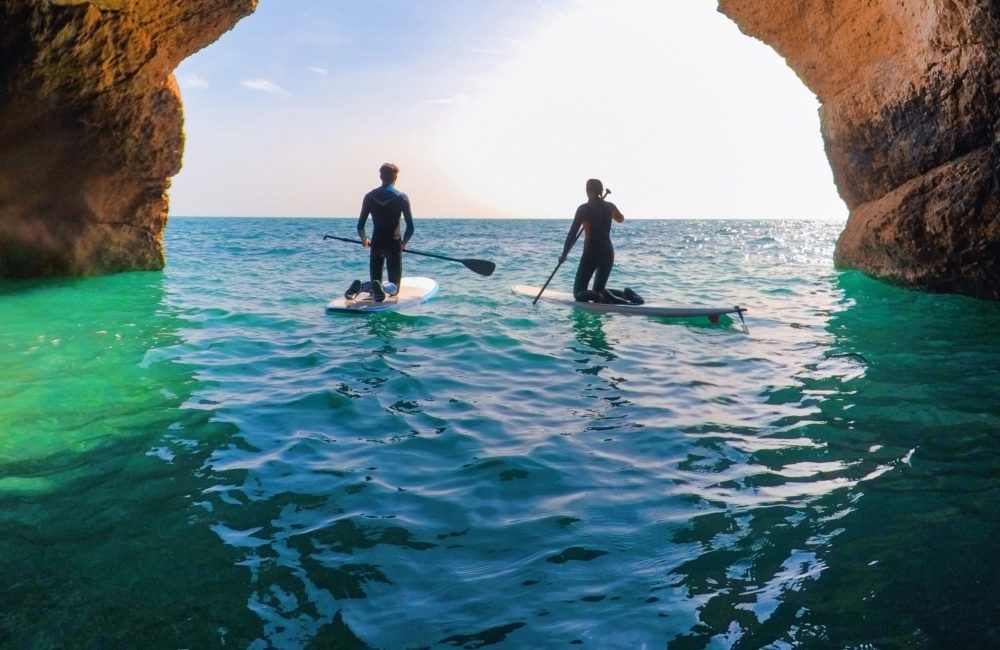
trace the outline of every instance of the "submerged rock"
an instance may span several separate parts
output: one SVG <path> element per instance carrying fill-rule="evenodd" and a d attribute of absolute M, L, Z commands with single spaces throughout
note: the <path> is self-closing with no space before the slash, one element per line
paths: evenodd
<path fill-rule="evenodd" d="M 0 0 L 0 277 L 30 277 L 46 275 L 79 275 L 128 270 L 154 270 L 164 267 L 162 233 L 166 223 L 168 180 L 180 170 L 183 142 L 180 94 L 172 73 L 181 60 L 209 44 L 256 8 L 256 0 Z"/>
<path fill-rule="evenodd" d="M 741 30 L 771 45 L 819 98 L 823 137 L 838 189 L 851 214 L 835 250 L 836 263 L 883 280 L 925 290 L 955 292 L 990 299 L 1000 299 L 1000 184 L 997 165 L 1000 158 L 1000 5 L 991 0 L 719 0 L 720 10 L 737 22 Z"/>

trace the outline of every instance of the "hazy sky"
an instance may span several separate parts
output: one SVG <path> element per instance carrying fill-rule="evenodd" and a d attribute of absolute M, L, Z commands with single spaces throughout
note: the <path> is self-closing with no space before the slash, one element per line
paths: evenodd
<path fill-rule="evenodd" d="M 613 199 L 629 218 L 846 218 L 846 208 L 837 195 L 820 139 L 816 99 L 772 50 L 743 34 L 717 10 L 715 0 L 382 0 L 261 0 L 258 11 L 213 45 L 185 61 L 176 72 L 184 96 L 187 140 L 183 169 L 171 191 L 171 214 L 215 216 L 356 216 L 364 193 L 378 185 L 377 168 L 388 161 L 403 168 L 397 186 L 410 195 L 416 217 L 571 217 L 591 176 L 614 190 Z"/>

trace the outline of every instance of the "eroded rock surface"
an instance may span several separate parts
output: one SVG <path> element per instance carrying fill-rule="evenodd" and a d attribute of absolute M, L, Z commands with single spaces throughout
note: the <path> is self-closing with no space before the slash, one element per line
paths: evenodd
<path fill-rule="evenodd" d="M 161 238 L 166 222 L 168 180 L 180 170 L 183 145 L 181 102 L 172 72 L 181 60 L 210 43 L 255 9 L 257 0 L 0 0 L 0 277 L 30 277 L 46 275 L 81 275 L 105 272 L 163 268 L 164 258 Z"/>
<path fill-rule="evenodd" d="M 926 290 L 956 292 L 983 298 L 1000 299 L 1000 183 L 997 176 L 1000 157 L 1000 3 L 989 0 L 719 0 L 720 10 L 736 21 L 741 30 L 764 41 L 782 55 L 821 102 L 822 132 L 837 186 L 851 213 L 835 252 L 838 266 L 857 269 L 877 278 Z"/>
<path fill-rule="evenodd" d="M 1000 299 L 1000 180 L 1000 4 L 994 0 L 719 0 L 720 10 L 735 20 L 743 31 L 773 46 L 819 97 L 824 141 L 838 187 L 852 214 L 835 250 L 838 265 L 913 287 Z M 168 179 L 179 171 L 183 144 L 180 97 L 171 72 L 182 59 L 210 43 L 255 8 L 256 0 L 0 0 L 0 277 L 90 273 L 163 267 L 161 235 L 166 222 Z"/>

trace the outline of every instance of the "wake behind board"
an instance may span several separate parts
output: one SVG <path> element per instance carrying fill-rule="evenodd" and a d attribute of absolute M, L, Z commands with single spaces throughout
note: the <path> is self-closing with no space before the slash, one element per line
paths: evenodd
<path fill-rule="evenodd" d="M 729 307 L 664 306 L 647 304 L 639 305 L 604 304 L 576 301 L 572 295 L 568 293 L 553 291 L 546 289 L 539 299 L 596 312 L 615 313 L 674 318 L 705 316 L 712 318 L 725 314 L 739 314 L 748 310 L 739 306 Z M 529 297 L 533 299 L 539 294 L 540 288 L 522 285 L 516 285 L 511 288 L 513 293 Z"/>
<path fill-rule="evenodd" d="M 433 298 L 439 292 L 439 285 L 435 280 L 423 277 L 405 277 L 401 280 L 398 294 L 394 296 L 387 296 L 383 302 L 376 302 L 371 294 L 362 293 L 351 300 L 340 297 L 330 302 L 326 307 L 326 313 L 353 314 L 365 314 L 391 311 L 415 306 Z"/>

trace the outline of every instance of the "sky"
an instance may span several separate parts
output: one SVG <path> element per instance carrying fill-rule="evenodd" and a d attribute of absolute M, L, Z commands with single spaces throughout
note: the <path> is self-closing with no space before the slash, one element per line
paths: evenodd
<path fill-rule="evenodd" d="M 389 161 L 402 168 L 396 187 L 409 194 L 415 217 L 570 218 L 585 198 L 585 180 L 599 177 L 613 192 L 612 199 L 628 218 L 846 219 L 847 211 L 836 190 L 820 137 L 817 100 L 773 50 L 743 34 L 707 0 L 329 0 L 260 0 L 259 9 L 215 43 L 181 63 L 176 73 L 184 101 L 186 145 L 182 170 L 170 191 L 173 216 L 355 217 L 364 194 L 378 185 L 378 166 Z"/>

